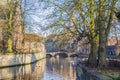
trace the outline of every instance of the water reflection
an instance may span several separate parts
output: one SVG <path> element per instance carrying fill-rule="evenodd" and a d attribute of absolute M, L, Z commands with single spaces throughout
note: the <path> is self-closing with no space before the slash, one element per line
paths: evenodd
<path fill-rule="evenodd" d="M 69 62 L 75 60 L 73 59 L 68 58 L 62 59 L 51 58 L 49 59 L 43 60 L 39 61 L 36 63 L 29 65 L 23 66 L 19 66 L 8 68 L 0 69 L 0 79 L 8 80 L 12 80 L 10 79 L 15 80 L 76 80 L 76 76 L 75 67 Z"/>
<path fill-rule="evenodd" d="M 76 78 L 75 67 L 71 65 L 73 64 L 70 63 L 71 59 L 69 58 L 61 59 L 57 58 L 59 59 L 52 58 L 51 59 L 47 59 L 46 62 L 46 67 L 43 78 L 41 79 L 44 80 L 75 80 Z"/>
<path fill-rule="evenodd" d="M 41 60 L 43 61 L 39 62 L 29 65 L 23 66 L 19 66 L 7 68 L 0 69 L 0 79 L 5 80 L 12 80 L 10 79 L 15 80 L 40 80 L 41 77 L 42 78 L 43 73 L 45 66 L 44 64 L 47 62 L 45 60 Z M 37 79 L 38 77 L 39 79 Z"/>

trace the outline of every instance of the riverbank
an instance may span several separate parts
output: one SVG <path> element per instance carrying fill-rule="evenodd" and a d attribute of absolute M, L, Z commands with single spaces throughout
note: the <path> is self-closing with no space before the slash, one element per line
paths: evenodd
<path fill-rule="evenodd" d="M 80 79 L 81 77 L 84 78 L 84 80 L 120 80 L 120 71 L 119 67 L 109 66 L 103 69 L 95 68 L 88 67 L 80 64 L 79 63 L 76 67 L 76 72 L 77 70 L 76 74 L 77 76 L 77 80 L 82 80 Z"/>
<path fill-rule="evenodd" d="M 113 79 L 107 76 L 100 73 L 95 70 L 89 68 L 82 65 L 77 65 L 76 68 L 76 72 L 77 70 L 76 74 L 77 78 L 76 80 L 81 80 L 81 78 L 85 80 L 113 80 Z"/>
<path fill-rule="evenodd" d="M 26 54 L 14 54 L 4 55 L 0 55 L 0 68 L 10 67 L 15 66 L 25 65 L 28 64 L 33 63 L 37 61 L 46 57 L 45 53 L 43 52 L 39 52 L 41 53 Z"/>

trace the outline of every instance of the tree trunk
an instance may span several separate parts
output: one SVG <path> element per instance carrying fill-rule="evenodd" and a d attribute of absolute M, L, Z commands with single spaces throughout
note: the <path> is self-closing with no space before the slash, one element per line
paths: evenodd
<path fill-rule="evenodd" d="M 115 8 L 117 0 L 113 0 L 111 6 L 112 7 L 108 10 L 110 10 L 108 14 L 109 16 L 108 23 L 107 21 L 107 25 L 106 27 L 106 22 L 104 21 L 108 20 L 106 18 L 106 10 L 103 10 L 103 8 L 101 8 L 106 6 L 102 3 L 104 3 L 104 0 L 100 0 L 99 3 L 99 19 L 98 23 L 99 31 L 99 46 L 98 61 L 98 67 L 103 68 L 106 66 L 107 66 L 106 61 L 106 53 L 107 39 L 111 26 L 111 23 L 113 19 L 113 16 L 114 12 L 113 11 Z"/>
<path fill-rule="evenodd" d="M 104 11 L 100 10 L 103 12 L 100 12 L 99 17 L 99 21 L 98 25 L 99 29 L 99 45 L 98 58 L 98 67 L 100 68 L 104 68 L 106 65 L 106 51 L 107 39 L 106 28 L 104 20 L 105 21 L 104 15 L 105 17 L 105 15 Z"/>
<path fill-rule="evenodd" d="M 99 33 L 101 34 L 99 35 L 100 37 L 99 42 L 99 46 L 98 59 L 98 66 L 99 68 L 103 68 L 106 67 L 106 49 L 107 41 L 107 37 L 105 33 L 104 35 L 104 31 Z"/>
<path fill-rule="evenodd" d="M 97 58 L 96 60 L 98 45 L 97 47 L 97 42 L 92 42 L 91 45 L 91 51 L 89 55 L 88 61 L 88 65 L 92 67 L 96 67 L 97 65 Z"/>

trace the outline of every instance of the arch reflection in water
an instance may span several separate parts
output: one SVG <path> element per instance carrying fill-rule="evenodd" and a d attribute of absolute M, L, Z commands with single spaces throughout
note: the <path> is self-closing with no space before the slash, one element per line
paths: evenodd
<path fill-rule="evenodd" d="M 36 63 L 24 66 L 19 66 L 7 68 L 0 69 L 0 79 L 5 80 L 12 80 L 10 79 L 15 80 L 36 80 L 38 77 L 39 79 L 40 80 L 40 79 L 43 75 L 43 73 L 45 66 L 46 61 L 45 60 L 41 60 L 43 61 L 40 61 Z"/>

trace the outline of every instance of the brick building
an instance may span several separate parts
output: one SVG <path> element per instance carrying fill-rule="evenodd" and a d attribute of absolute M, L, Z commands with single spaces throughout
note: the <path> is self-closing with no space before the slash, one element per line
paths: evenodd
<path fill-rule="evenodd" d="M 117 40 L 113 38 L 114 39 L 108 39 L 107 48 L 107 55 L 120 55 L 120 40 Z"/>
<path fill-rule="evenodd" d="M 29 53 L 30 52 L 37 52 L 35 53 L 41 52 L 45 52 L 44 48 L 45 50 L 44 45 L 43 42 L 42 44 L 43 38 L 42 36 L 39 36 L 35 34 L 30 34 L 26 33 L 25 35 L 24 33 L 24 51 Z"/>

